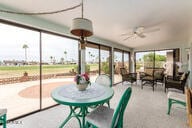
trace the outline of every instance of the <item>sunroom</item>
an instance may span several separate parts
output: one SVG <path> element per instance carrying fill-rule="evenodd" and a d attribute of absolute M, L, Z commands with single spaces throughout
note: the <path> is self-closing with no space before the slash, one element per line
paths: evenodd
<path fill-rule="evenodd" d="M 73 1 L 67 0 L 48 1 L 44 0 L 38 1 L 26 0 L 12 1 L 0 0 L 0 31 L 1 35 L 0 40 L 0 110 L 6 108 L 7 124 L 7 128 L 54 128 L 59 127 L 68 115 L 70 110 L 67 105 L 62 105 L 53 99 L 52 94 L 55 89 L 68 85 L 73 85 L 77 83 L 74 80 L 78 74 L 87 74 L 91 83 L 95 83 L 98 77 L 102 75 L 108 76 L 110 83 L 110 87 L 114 92 L 110 100 L 110 107 L 115 109 L 124 91 L 128 88 L 132 88 L 132 92 L 130 100 L 124 112 L 123 125 L 126 128 L 176 128 L 185 128 L 189 127 L 187 122 L 186 99 L 185 105 L 179 104 L 173 105 L 170 114 L 167 114 L 168 108 L 168 93 L 173 92 L 178 93 L 186 97 L 182 90 L 177 88 L 166 88 L 165 79 L 169 76 L 177 77 L 178 74 L 189 73 L 184 86 L 190 88 L 192 80 L 190 72 L 192 73 L 192 60 L 191 15 L 192 2 L 175 0 L 168 1 L 164 0 L 159 1 L 155 0 L 144 1 L 138 0 L 117 1 L 113 0 L 102 1 L 74 0 Z M 68 128 L 85 127 L 78 120 L 72 118 L 63 126 Z M 128 74 L 136 74 L 134 81 L 124 80 L 121 69 L 125 69 Z M 154 81 L 154 72 L 159 69 L 163 69 L 163 77 L 162 81 Z M 153 79 L 147 81 L 147 86 L 143 86 L 141 73 L 151 74 Z M 92 33 L 86 34 L 87 30 Z M 98 95 L 104 93 L 102 90 Z M 76 29 L 78 32 L 71 32 Z M 75 21 L 79 19 L 83 21 Z"/>

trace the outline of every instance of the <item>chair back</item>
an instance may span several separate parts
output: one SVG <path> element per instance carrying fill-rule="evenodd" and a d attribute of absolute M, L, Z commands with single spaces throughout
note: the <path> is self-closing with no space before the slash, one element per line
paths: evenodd
<path fill-rule="evenodd" d="M 126 74 L 128 74 L 127 70 L 124 68 L 120 68 L 120 73 L 122 76 Z"/>
<path fill-rule="evenodd" d="M 163 68 L 159 68 L 159 69 L 154 70 L 154 79 L 157 80 L 163 81 L 164 79 L 164 69 Z"/>
<path fill-rule="evenodd" d="M 186 82 L 190 73 L 190 71 L 188 71 L 185 75 L 185 80 Z"/>
<path fill-rule="evenodd" d="M 187 117 L 188 123 L 190 128 L 192 128 L 192 93 L 190 89 L 188 88 L 185 89 L 186 95 L 186 106 L 187 110 L 186 108 L 187 112 Z"/>
<path fill-rule="evenodd" d="M 94 82 L 104 86 L 111 87 L 112 85 L 112 84 L 111 80 L 109 76 L 104 74 L 99 75 L 96 79 L 96 81 Z"/>
<path fill-rule="evenodd" d="M 115 110 L 115 111 L 113 115 L 112 121 L 111 128 L 115 128 L 119 127 L 123 128 L 123 120 L 124 112 L 130 98 L 132 92 L 132 88 L 130 87 L 126 89 L 126 90 L 123 94 L 117 107 Z"/>

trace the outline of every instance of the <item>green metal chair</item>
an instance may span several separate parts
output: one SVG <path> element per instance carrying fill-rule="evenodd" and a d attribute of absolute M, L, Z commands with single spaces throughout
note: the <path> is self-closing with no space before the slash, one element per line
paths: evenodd
<path fill-rule="evenodd" d="M 131 87 L 130 87 L 126 89 L 126 90 L 123 94 L 118 105 L 115 110 L 104 106 L 100 106 L 96 109 L 90 113 L 86 116 L 86 128 L 90 128 L 88 127 L 95 128 L 123 128 L 123 122 L 124 112 L 130 98 L 132 91 Z"/>
<path fill-rule="evenodd" d="M 167 95 L 168 99 L 168 110 L 167 114 L 170 115 L 170 111 L 171 111 L 172 104 L 179 104 L 184 106 L 185 108 L 186 104 L 186 95 L 181 93 L 169 91 Z"/>
<path fill-rule="evenodd" d="M 95 83 L 99 83 L 97 84 L 108 87 L 112 87 L 112 83 L 110 77 L 109 76 L 105 74 L 102 74 L 100 75 L 96 78 Z M 105 102 L 107 103 L 108 107 L 110 107 L 110 102 L 109 101 Z"/>
<path fill-rule="evenodd" d="M 3 128 L 6 128 L 6 117 L 7 109 L 0 109 L 0 124 L 4 125 L 3 126 Z"/>

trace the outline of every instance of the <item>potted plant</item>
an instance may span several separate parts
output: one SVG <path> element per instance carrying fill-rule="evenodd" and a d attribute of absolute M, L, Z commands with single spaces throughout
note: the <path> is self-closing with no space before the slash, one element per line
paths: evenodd
<path fill-rule="evenodd" d="M 81 91 L 85 90 L 90 83 L 90 79 L 88 75 L 85 73 L 83 74 L 77 74 L 74 79 L 74 80 L 76 83 L 76 87 L 77 87 L 79 91 Z"/>

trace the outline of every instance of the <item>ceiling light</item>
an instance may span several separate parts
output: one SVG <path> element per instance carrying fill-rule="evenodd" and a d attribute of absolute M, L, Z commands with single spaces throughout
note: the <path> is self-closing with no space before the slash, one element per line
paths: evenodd
<path fill-rule="evenodd" d="M 81 18 L 77 18 L 73 19 L 72 25 L 71 28 L 71 32 L 73 35 L 81 37 L 81 39 L 84 39 L 84 37 L 88 37 L 92 35 L 93 35 L 93 30 L 92 23 L 89 19 L 83 18 L 83 0 L 82 1 L 82 16 Z"/>

